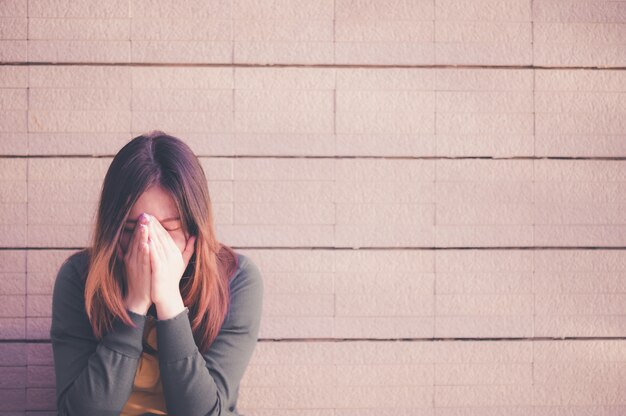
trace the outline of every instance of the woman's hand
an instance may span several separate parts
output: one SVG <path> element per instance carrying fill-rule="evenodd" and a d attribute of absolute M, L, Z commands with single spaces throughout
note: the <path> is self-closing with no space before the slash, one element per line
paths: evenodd
<path fill-rule="evenodd" d="M 147 221 L 146 214 L 142 214 L 135 228 L 129 245 L 125 254 L 123 254 L 118 243 L 117 252 L 118 256 L 123 259 L 125 266 L 127 281 L 127 292 L 124 302 L 126 308 L 136 313 L 144 315 L 146 314 L 151 304 L 151 268 L 148 241 L 148 227 L 144 225 Z"/>
<path fill-rule="evenodd" d="M 158 319 L 163 320 L 174 316 L 184 309 L 179 287 L 179 283 L 186 268 L 193 254 L 196 237 L 192 236 L 187 239 L 185 248 L 182 253 L 168 232 L 157 219 L 151 216 L 149 223 L 149 237 L 148 241 L 152 273 L 151 298 L 157 308 Z"/>

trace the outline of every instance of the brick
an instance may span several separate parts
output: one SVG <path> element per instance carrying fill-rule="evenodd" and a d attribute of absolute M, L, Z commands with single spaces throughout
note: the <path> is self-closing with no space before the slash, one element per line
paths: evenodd
<path fill-rule="evenodd" d="M 27 228 L 26 224 L 6 225 L 0 224 L 0 247 L 25 247 L 27 239 Z"/>
<path fill-rule="evenodd" d="M 6 295 L 2 294 L 4 295 L 0 295 L 0 316 L 4 318 L 20 318 L 25 316 L 25 308 L 26 300 L 24 295 Z"/>
<path fill-rule="evenodd" d="M 28 408 L 34 410 L 48 410 L 55 409 L 56 395 L 55 388 L 28 388 L 26 398 Z"/>
<path fill-rule="evenodd" d="M 265 68 L 250 68 L 240 67 L 234 69 L 234 78 L 236 90 L 244 90 L 248 89 L 259 90 L 326 90 L 330 90 L 334 89 L 335 81 L 335 69 L 327 68 L 322 68 L 314 70 L 307 68 L 287 68 L 283 69 Z"/>
<path fill-rule="evenodd" d="M 236 90 L 234 93 L 234 111 L 245 113 L 252 112 L 260 112 L 259 109 L 265 109 L 269 108 L 278 113 L 290 113 L 295 117 L 300 113 L 310 112 L 313 113 L 323 113 L 328 114 L 333 112 L 334 104 L 333 105 L 334 96 L 333 92 L 329 90 L 316 91 L 304 90 L 279 90 L 268 96 L 266 90 Z"/>
<path fill-rule="evenodd" d="M 72 18 L 89 17 L 101 19 L 106 18 L 120 18 L 129 17 L 129 12 L 128 3 L 124 0 L 114 0 L 109 2 L 103 3 L 96 0 L 91 0 L 79 2 L 70 2 L 56 1 L 52 2 L 45 0 L 29 0 L 28 5 L 28 13 L 29 17 L 55 17 Z"/>
<path fill-rule="evenodd" d="M 25 210 L 28 205 L 21 203 L 2 203 L 0 206 L 1 211 L 0 214 L 0 224 L 26 224 L 26 219 Z"/>
<path fill-rule="evenodd" d="M 216 0 L 207 1 L 201 0 L 186 0 L 180 1 L 172 0 L 160 1 L 156 3 L 150 0 L 130 0 L 130 10 L 133 18 L 161 18 L 165 17 L 182 19 L 183 18 L 205 18 L 228 19 L 232 18 L 232 6 L 230 1 Z"/>
<path fill-rule="evenodd" d="M 232 63 L 232 43 L 228 41 L 197 41 L 193 40 L 185 41 L 144 41 L 138 40 L 132 42 L 132 48 L 130 57 L 130 61 L 134 63 L 144 63 L 146 62 L 155 63 Z"/>
<path fill-rule="evenodd" d="M 385 407 L 390 407 L 400 403 L 408 407 L 419 408 L 432 406 L 434 390 L 432 386 L 362 386 L 337 386 L 332 397 L 335 399 L 335 405 L 339 408 L 347 408 L 354 407 L 355 403 L 368 408 Z"/>
<path fill-rule="evenodd" d="M 531 65 L 533 62 L 533 45 L 529 43 L 513 42 L 489 43 L 435 43 L 435 64 L 449 65 L 454 64 L 481 65 Z"/>
<path fill-rule="evenodd" d="M 624 154 L 626 151 L 626 141 L 623 136 L 617 135 L 559 135 L 552 132 L 547 134 L 539 134 L 535 136 L 535 155 L 540 157 L 558 154 L 564 157 L 612 157 L 616 154 Z"/>
<path fill-rule="evenodd" d="M 409 179 L 402 179 L 396 182 L 390 182 L 383 179 L 370 182 L 364 180 L 354 181 L 343 181 L 338 179 L 333 183 L 334 195 L 334 199 L 336 203 L 409 203 L 423 203 L 434 202 L 435 198 L 435 185 L 434 181 L 426 182 L 416 182 Z M 424 175 L 430 176 L 434 175 L 434 171 L 424 169 Z M 363 165 L 352 164 L 360 169 L 367 169 L 367 165 Z M 348 162 L 349 164 L 341 171 L 349 172 L 348 168 L 352 162 Z M 380 174 L 383 177 L 388 174 L 385 172 Z M 356 173 L 361 176 L 361 171 Z"/>
<path fill-rule="evenodd" d="M 131 71 L 126 67 L 104 66 L 63 66 L 33 66 L 29 67 L 29 85 L 30 89 L 37 88 L 117 88 L 128 90 L 131 88 Z"/>
<path fill-rule="evenodd" d="M 432 21 L 435 17 L 435 8 L 432 2 L 425 0 L 421 0 L 410 2 L 405 2 L 398 0 L 391 0 L 384 4 L 362 0 L 337 0 L 335 6 L 335 19 L 340 20 L 362 19 L 365 20 L 373 19 L 380 20 L 405 20 Z"/>
<path fill-rule="evenodd" d="M 435 207 L 429 204 L 416 205 L 412 204 L 337 204 L 334 217 L 336 225 L 373 224 L 379 224 L 384 223 L 396 225 L 401 224 L 427 226 L 432 225 Z"/>
<path fill-rule="evenodd" d="M 288 64 L 325 64 L 334 62 L 334 55 L 335 45 L 332 41 L 324 42 L 298 42 L 276 41 L 271 42 L 259 41 L 236 41 L 233 46 L 233 63 L 271 64 L 275 63 Z"/>
<path fill-rule="evenodd" d="M 471 21 L 438 19 L 435 24 L 434 41 L 437 43 L 463 43 L 465 47 L 472 43 L 479 42 L 491 45 L 505 43 L 510 45 L 515 44 L 518 50 L 524 46 L 530 48 L 533 34 L 531 21 L 515 21 L 511 22 L 505 21 Z"/>
<path fill-rule="evenodd" d="M 53 358 L 53 354 L 52 345 L 49 343 L 29 343 L 27 346 L 27 360 L 29 366 L 54 366 Z"/>
<path fill-rule="evenodd" d="M 412 112 L 434 112 L 435 108 L 435 93 L 432 91 L 383 91 L 367 90 L 359 91 L 350 90 L 346 91 L 337 91 L 336 96 L 336 112 L 343 112 L 367 113 L 384 112 L 403 113 Z"/>
<path fill-rule="evenodd" d="M 285 203 L 239 203 L 234 208 L 234 214 L 238 224 L 275 224 L 280 222 L 283 224 L 335 224 L 335 206 L 330 203 L 323 204 L 317 203 L 305 204 Z"/>
<path fill-rule="evenodd" d="M 333 336 L 337 338 L 426 338 L 434 336 L 434 317 L 419 317 L 413 316 L 409 317 L 401 316 L 395 317 L 375 316 L 373 317 L 336 317 L 334 321 Z"/>
<path fill-rule="evenodd" d="M 609 316 L 569 316 L 539 315 L 535 317 L 535 336 L 540 337 L 552 337 L 556 338 L 563 337 L 619 337 L 626 329 L 626 319 L 623 315 Z"/>
<path fill-rule="evenodd" d="M 336 389 L 334 386 L 282 386 L 280 387 L 243 387 L 241 388 L 237 407 L 249 407 L 265 409 L 288 408 L 301 408 L 330 409 L 334 407 L 334 400 L 329 399 L 334 397 Z"/>
<path fill-rule="evenodd" d="M 29 110 L 100 110 L 119 111 L 126 110 L 130 111 L 131 107 L 131 94 L 129 90 L 113 89 L 77 89 L 59 88 L 55 89 L 49 88 L 30 88 L 28 97 Z"/>
<path fill-rule="evenodd" d="M 84 204 L 86 203 L 97 204 L 100 196 L 100 187 L 102 184 L 102 180 L 98 181 L 55 181 L 31 180 L 28 184 L 28 196 L 31 206 L 38 206 L 57 203 L 56 204 L 62 206 L 63 204 L 74 203 Z"/>
<path fill-rule="evenodd" d="M 20 367 L 2 367 L 2 371 L 0 373 L 0 391 L 4 390 L 24 388 L 26 387 L 26 367 L 22 366 Z"/>
<path fill-rule="evenodd" d="M 533 113 L 502 114 L 476 113 L 467 114 L 459 113 L 436 113 L 436 131 L 446 134 L 480 134 L 484 133 L 489 134 L 505 133 L 520 134 L 532 134 L 533 130 Z"/>
<path fill-rule="evenodd" d="M 251 387 L 267 387 L 290 386 L 304 385 L 321 386 L 327 386 L 335 383 L 336 369 L 335 365 L 321 365 L 259 365 L 249 366 L 246 371 L 246 378 L 247 382 L 244 384 L 242 379 L 242 386 Z"/>
<path fill-rule="evenodd" d="M 429 68 L 387 68 L 383 69 L 377 68 L 336 68 L 336 90 L 355 90 L 359 91 L 370 90 L 396 90 L 407 91 L 412 90 L 429 91 L 434 89 L 436 79 L 437 71 Z"/>
<path fill-rule="evenodd" d="M 9 88 L 5 89 L 0 89 L 0 109 L 5 110 L 28 110 L 27 97 L 27 89 Z"/>
<path fill-rule="evenodd" d="M 124 41 L 130 38 L 131 27 L 129 19 L 93 19 L 77 18 L 71 19 L 71 24 L 68 24 L 68 20 L 53 18 L 29 18 L 29 40 L 43 40 L 47 41 L 56 40 L 73 40 Z"/>
<path fill-rule="evenodd" d="M 512 91 L 533 91 L 533 71 L 525 69 L 510 69 L 504 70 L 500 69 L 450 68 L 440 68 L 435 71 L 436 76 L 435 91 L 447 91 L 451 90 L 464 91 L 483 91 L 494 90 L 499 91 L 503 90 Z"/>
<path fill-rule="evenodd" d="M 366 365 L 336 365 L 336 384 L 343 387 L 363 385 L 378 386 L 431 386 L 434 384 L 435 366 L 432 364 L 394 364 Z"/>
<path fill-rule="evenodd" d="M 537 22 L 622 22 L 626 22 L 626 9 L 622 1 L 607 1 L 591 2 L 583 0 L 538 0 L 533 3 L 533 20 Z"/>
<path fill-rule="evenodd" d="M 616 181 L 623 182 L 626 177 L 626 174 L 623 169 L 625 162 L 618 160 L 585 160 L 581 161 L 565 160 L 536 160 L 534 164 L 535 177 L 536 181 L 571 182 L 611 182 Z"/>
<path fill-rule="evenodd" d="M 26 155 L 29 153 L 28 144 L 28 136 L 26 132 L 0 132 L 0 155 Z"/>
<path fill-rule="evenodd" d="M 352 156 L 356 155 L 369 156 L 400 156 L 408 154 L 433 155 L 436 153 L 435 148 L 435 134 L 418 134 L 406 133 L 384 134 L 348 134 L 336 134 L 336 142 L 332 153 L 338 156 Z M 314 154 L 324 153 L 319 151 Z M 314 147 L 311 151 L 315 151 Z"/>
<path fill-rule="evenodd" d="M 26 272 L 26 252 L 22 250 L 0 250 L 0 273 L 22 273 Z"/>
<path fill-rule="evenodd" d="M 167 94 L 169 90 L 196 90 L 205 89 L 232 90 L 234 85 L 233 76 L 233 69 L 216 67 L 207 68 L 187 67 L 174 68 L 162 67 L 132 67 L 129 74 L 132 76 L 132 82 L 133 92 L 143 89 L 155 89 L 159 91 L 164 90 L 163 93 Z"/>
<path fill-rule="evenodd" d="M 436 94 L 436 109 L 437 113 L 470 113 L 474 114 L 479 113 L 531 113 L 538 108 L 537 103 L 533 108 L 533 95 L 532 91 L 438 91 Z"/>
<path fill-rule="evenodd" d="M 51 317 L 28 317 L 26 320 L 26 338 L 30 340 L 35 339 L 41 340 L 45 340 L 49 339 L 50 335 Z"/>
<path fill-rule="evenodd" d="M 79 179 L 82 181 L 91 181 L 93 185 L 97 182 L 101 183 L 104 179 L 106 172 L 111 164 L 112 158 L 43 158 L 39 159 L 33 159 L 29 161 L 29 165 L 28 178 L 29 182 L 34 181 L 46 181 L 50 179 L 50 172 L 55 172 L 54 181 L 70 181 Z M 75 176 L 77 171 L 81 172 L 80 177 Z"/>
<path fill-rule="evenodd" d="M 452 205 L 455 209 L 457 205 L 470 204 L 484 204 L 487 200 L 491 204 L 512 205 L 512 209 L 515 205 L 529 205 L 533 203 L 534 188 L 542 185 L 527 181 L 513 182 L 496 182 L 494 181 L 476 182 L 441 181 L 436 183 L 437 193 L 437 200 L 440 208 L 447 208 L 448 205 Z M 529 211 L 529 207 L 521 207 Z"/>
<path fill-rule="evenodd" d="M 27 39 L 27 35 L 28 21 L 26 18 L 18 18 L 14 17 L 8 18 L 2 17 L 0 20 L 0 39 L 7 40 L 23 40 Z"/>
<path fill-rule="evenodd" d="M 0 343 L 0 365 L 2 368 L 6 367 L 17 366 L 25 368 L 27 363 L 26 348 L 27 344 L 23 343 Z"/>
<path fill-rule="evenodd" d="M 436 378 L 434 384 L 446 386 L 455 385 L 500 385 L 504 384 L 527 385 L 533 383 L 533 363 L 478 363 L 446 364 L 435 364 L 435 370 Z"/>
<path fill-rule="evenodd" d="M 529 311 L 526 315 L 474 316 L 463 315 L 461 316 L 435 316 L 435 337 L 492 338 L 511 337 L 516 338 L 529 337 L 533 336 L 533 316 Z"/>
<path fill-rule="evenodd" d="M 31 317 L 44 317 L 46 318 L 51 317 L 52 311 L 52 294 L 39 295 L 29 294 L 27 301 L 26 316 Z"/>
<path fill-rule="evenodd" d="M 534 224 L 597 224 L 601 225 L 608 224 L 621 224 L 623 214 L 617 205 L 600 206 L 596 203 L 589 202 L 587 206 L 576 207 L 558 204 L 549 205 L 539 204 L 535 205 L 534 210 Z"/>
<path fill-rule="evenodd" d="M 28 40 L 28 56 L 30 60 L 37 61 L 72 62 L 96 62 L 125 63 L 130 62 L 131 54 L 131 46 L 130 41 L 126 40 L 115 41 L 87 40 Z"/>
<path fill-rule="evenodd" d="M 270 320 L 268 319 L 262 324 L 259 333 L 259 338 L 301 338 L 305 337 L 310 338 L 329 338 L 333 336 L 333 321 L 332 317 L 290 317 L 275 317 Z"/>
<path fill-rule="evenodd" d="M 0 132 L 5 134 L 10 132 L 13 133 L 23 133 L 27 131 L 27 112 L 22 110 L 0 110 Z"/>
<path fill-rule="evenodd" d="M 289 1 L 284 0 L 273 3 L 261 3 L 250 0 L 243 0 L 233 3 L 233 19 L 276 19 L 287 20 L 292 19 L 315 20 L 332 20 L 334 16 L 333 9 L 334 4 L 332 0 L 325 0 L 312 3 L 305 0 Z"/>
<path fill-rule="evenodd" d="M 491 195 L 485 195 L 484 199 L 482 203 L 468 203 L 464 200 L 465 206 L 459 206 L 441 205 L 437 207 L 436 217 L 438 224 L 446 225 L 453 224 L 486 224 L 491 222 L 499 225 L 504 224 L 533 224 L 537 217 L 533 217 L 533 208 L 531 199 L 517 205 L 506 203 L 501 203 L 491 198 Z"/>
<path fill-rule="evenodd" d="M 26 408 L 26 389 L 22 388 L 18 388 L 16 389 L 0 389 L 0 411 L 24 411 Z"/>
<path fill-rule="evenodd" d="M 467 3 L 461 0 L 438 0 L 435 7 L 437 19 L 446 20 L 494 21 L 531 21 L 531 6 L 532 2 L 528 0 L 478 0 L 471 3 Z"/>
<path fill-rule="evenodd" d="M 538 43 L 534 48 L 533 61 L 535 65 L 544 66 L 585 66 L 596 67 L 623 66 L 626 61 L 626 55 L 623 44 L 615 45 L 603 45 L 578 43 L 574 44 L 547 44 Z"/>
<path fill-rule="evenodd" d="M 520 160 L 450 160 L 442 159 L 436 161 L 437 167 L 437 181 L 496 181 L 532 181 L 533 179 L 533 166 L 532 161 Z"/>
<path fill-rule="evenodd" d="M 191 90 L 183 89 L 134 89 L 132 96 L 133 107 L 147 111 L 187 111 L 230 112 L 234 111 L 233 106 L 233 92 L 226 89 Z"/>
<path fill-rule="evenodd" d="M 48 387 L 55 388 L 55 370 L 53 366 L 41 366 L 29 365 L 27 373 L 27 382 L 28 388 L 41 388 Z"/>
<path fill-rule="evenodd" d="M 365 42 L 361 43 L 343 42 L 335 42 L 335 56 L 334 63 L 341 65 L 369 64 L 376 65 L 384 64 L 389 65 L 393 64 L 398 65 L 430 65 L 435 64 L 435 45 L 431 42 L 408 42 L 404 43 L 396 42 Z"/>
<path fill-rule="evenodd" d="M 332 317 L 334 314 L 334 296 L 331 294 L 304 294 L 290 293 L 288 294 L 268 294 L 267 298 L 264 300 L 263 315 L 269 317 L 275 316 L 286 317 Z"/>
<path fill-rule="evenodd" d="M 532 225 L 515 225 L 440 225 L 436 227 L 436 245 L 444 247 L 493 246 L 532 246 L 534 236 L 533 232 L 534 228 Z"/>
<path fill-rule="evenodd" d="M 5 17 L 27 17 L 27 3 L 21 0 L 8 0 L 3 2 L 3 6 L 0 10 L 0 16 Z"/>
<path fill-rule="evenodd" d="M 85 247 L 90 243 L 89 234 L 92 230 L 92 225 L 28 225 L 28 238 L 29 246 L 34 247 Z"/>
<path fill-rule="evenodd" d="M 25 325 L 25 317 L 17 318 L 13 317 L 7 318 L 2 317 L 0 320 L 0 339 L 4 339 L 21 340 L 25 339 L 26 328 Z"/>
<path fill-rule="evenodd" d="M 91 225 L 96 218 L 97 210 L 97 203 L 94 202 L 85 203 L 30 203 L 28 207 L 28 220 L 29 225 Z"/>
<path fill-rule="evenodd" d="M 305 20 L 241 20 L 239 19 L 234 21 L 234 29 L 233 33 L 235 42 L 248 41 L 280 41 L 323 42 L 333 40 L 333 21 L 329 20 L 315 20 L 311 21 Z"/>
<path fill-rule="evenodd" d="M 512 384 L 463 386 L 435 386 L 434 395 L 434 399 L 435 407 L 451 407 L 455 406 L 462 407 L 487 406 L 529 406 L 533 404 L 533 386 L 530 383 L 526 384 Z"/>
<path fill-rule="evenodd" d="M 435 295 L 436 313 L 437 316 L 479 316 L 533 315 L 533 294 L 530 293 L 526 294 L 465 294 Z"/>
<path fill-rule="evenodd" d="M 585 70 L 566 70 L 568 69 L 557 70 L 535 69 L 535 91 L 583 91 L 596 92 L 603 91 L 611 93 L 626 91 L 626 75 L 622 71 L 606 69 L 601 71 Z"/>
<path fill-rule="evenodd" d="M 401 317 L 412 316 L 424 316 L 431 317 L 434 313 L 434 300 L 432 294 L 406 292 L 400 293 L 389 291 L 383 292 L 350 294 L 346 293 L 339 293 L 335 295 L 335 315 L 338 317 L 370 317 L 385 316 L 390 317 L 397 316 Z"/>
<path fill-rule="evenodd" d="M 18 62 L 23 62 L 27 61 L 28 54 L 27 53 L 27 40 L 0 40 L 0 61 L 13 63 Z"/>
<path fill-rule="evenodd" d="M 423 20 L 385 20 L 355 19 L 349 18 L 335 20 L 335 41 L 343 43 L 346 42 L 387 42 L 387 41 L 424 43 L 432 41 L 435 25 L 433 21 Z M 363 12 L 363 7 L 359 10 L 354 10 L 348 12 L 350 13 L 358 13 Z M 392 14 L 394 11 L 389 10 Z M 384 12 L 381 8 L 380 12 Z"/>
<path fill-rule="evenodd" d="M 133 17 L 131 27 L 131 32 L 130 37 L 131 41 L 144 40 L 158 41 L 169 40 L 173 41 L 188 40 L 217 41 L 228 41 L 232 40 L 233 26 L 233 22 L 227 19 L 204 18 L 200 19 L 195 16 L 188 18 L 160 18 L 156 21 L 152 18 L 146 19 Z"/>
<path fill-rule="evenodd" d="M 26 279 L 25 274 L 21 273 L 2 273 L 0 276 L 0 292 L 4 295 L 20 295 L 25 294 L 26 288 Z"/>
<path fill-rule="evenodd" d="M 28 125 L 29 131 L 36 132 L 111 132 L 126 133 L 130 130 L 131 120 L 131 115 L 130 111 L 99 111 L 95 110 L 91 111 L 64 111 L 34 110 L 29 112 L 28 117 Z"/>
<path fill-rule="evenodd" d="M 182 112 L 178 113 L 167 111 L 152 112 L 138 111 L 133 111 L 132 116 L 132 123 L 133 129 L 144 132 L 149 131 L 157 124 L 163 131 L 170 131 L 177 135 L 191 133 L 206 132 L 208 133 L 233 132 L 233 114 L 225 112 Z"/>
<path fill-rule="evenodd" d="M 430 247 L 435 245 L 435 237 L 436 229 L 434 224 L 393 224 L 376 223 L 372 224 L 338 224 L 334 226 L 335 231 L 334 240 L 335 245 L 339 247 L 347 247 L 354 248 L 380 245 L 386 247 L 423 246 Z"/>

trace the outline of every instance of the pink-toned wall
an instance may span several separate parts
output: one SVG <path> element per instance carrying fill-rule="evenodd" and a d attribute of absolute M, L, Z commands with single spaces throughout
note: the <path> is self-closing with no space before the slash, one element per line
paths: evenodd
<path fill-rule="evenodd" d="M 580 0 L 91 0 L 85 1 L 1 0 L 0 9 L 0 415 L 54 415 L 54 374 L 49 337 L 52 284 L 64 258 L 87 243 L 100 185 L 113 155 L 132 137 L 158 127 L 187 141 L 200 157 L 208 176 L 220 240 L 255 259 L 265 278 L 265 299 L 260 341 L 241 385 L 239 408 L 246 415 L 273 416 L 527 416 L 626 415 L 626 13 L 626 1 Z"/>

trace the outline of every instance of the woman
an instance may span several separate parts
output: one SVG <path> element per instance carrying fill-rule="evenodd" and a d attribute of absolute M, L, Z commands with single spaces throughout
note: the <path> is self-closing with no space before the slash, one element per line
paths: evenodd
<path fill-rule="evenodd" d="M 263 285 L 259 270 L 249 258 L 218 242 L 214 231 L 212 210 L 205 175 L 197 158 L 185 143 L 160 131 L 135 138 L 125 145 L 114 158 L 105 176 L 91 245 L 67 258 L 58 271 L 53 290 L 51 336 L 55 367 L 57 410 L 59 415 L 85 416 L 112 415 L 239 415 L 236 406 L 240 382 L 256 345 L 262 309 Z"/>

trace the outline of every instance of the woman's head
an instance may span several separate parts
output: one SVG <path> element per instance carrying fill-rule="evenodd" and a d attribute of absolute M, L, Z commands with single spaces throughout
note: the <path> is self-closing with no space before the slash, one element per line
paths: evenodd
<path fill-rule="evenodd" d="M 216 334 L 217 323 L 222 324 L 228 301 L 228 286 L 227 277 L 236 265 L 236 255 L 231 249 L 218 243 L 214 232 L 213 215 L 206 177 L 199 161 L 188 145 L 178 138 L 168 135 L 161 131 L 155 131 L 136 137 L 124 146 L 114 157 L 105 176 L 102 187 L 90 252 L 90 265 L 85 294 L 86 308 L 95 333 L 99 336 L 111 327 L 112 319 L 116 316 L 131 324 L 122 302 L 126 292 L 126 284 L 123 261 L 118 252 L 126 251 L 139 215 L 144 212 L 150 214 L 160 221 L 182 252 L 189 235 L 196 235 L 195 251 L 184 274 L 192 279 L 181 279 L 181 292 L 185 305 L 189 306 L 196 329 L 205 324 L 205 335 L 212 340 Z M 215 319 L 216 313 L 221 314 L 223 319 Z M 214 316 L 207 316 L 210 311 Z"/>

